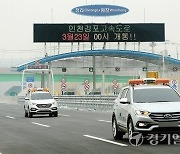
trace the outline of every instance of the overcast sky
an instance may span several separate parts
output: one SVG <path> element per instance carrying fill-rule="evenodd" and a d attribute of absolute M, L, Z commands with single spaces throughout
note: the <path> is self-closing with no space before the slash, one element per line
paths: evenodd
<path fill-rule="evenodd" d="M 11 65 L 14 64 L 14 61 L 18 60 L 19 64 L 25 60 L 32 59 L 43 56 L 44 52 L 44 45 L 40 43 L 33 43 L 33 23 L 81 23 L 96 22 L 135 23 L 165 23 L 165 32 L 166 40 L 170 40 L 171 43 L 180 44 L 180 0 L 0 0 L 0 61 L 1 59 L 0 65 L 4 65 L 7 60 L 10 61 Z M 73 14 L 71 11 L 72 8 L 83 5 L 88 5 L 90 4 L 112 4 L 122 6 L 128 8 L 129 12 L 125 14 L 117 16 L 107 18 L 103 17 L 99 17 L 95 18 Z M 65 51 L 62 44 L 61 52 Z M 51 51 L 46 51 L 52 54 L 54 53 Z M 179 50 L 179 45 L 175 48 Z"/>

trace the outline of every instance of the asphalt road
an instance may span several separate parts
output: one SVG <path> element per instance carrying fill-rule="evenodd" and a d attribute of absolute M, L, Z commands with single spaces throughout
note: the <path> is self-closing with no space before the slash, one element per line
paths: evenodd
<path fill-rule="evenodd" d="M 180 153 L 180 144 L 159 143 L 156 145 L 152 145 L 148 143 L 144 143 L 139 146 L 135 146 L 131 145 L 126 137 L 122 140 L 118 141 L 115 141 L 112 136 L 111 127 L 111 112 L 99 111 L 93 111 L 72 109 L 68 109 L 60 108 L 58 117 L 48 117 L 47 115 L 35 116 L 32 118 L 25 118 L 24 115 L 23 104 L 17 104 L 16 101 L 2 99 L 4 100 L 0 100 L 0 154 L 132 154 L 145 154 L 149 153 L 178 154 Z"/>

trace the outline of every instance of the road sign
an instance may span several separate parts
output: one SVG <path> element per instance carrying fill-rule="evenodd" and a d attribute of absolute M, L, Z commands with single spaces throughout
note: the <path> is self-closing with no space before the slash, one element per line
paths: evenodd
<path fill-rule="evenodd" d="M 174 90 L 178 91 L 178 81 L 176 80 L 171 80 L 171 86 Z"/>
<path fill-rule="evenodd" d="M 118 80 L 113 80 L 112 85 L 112 87 L 115 91 L 119 86 L 119 85 L 117 81 Z"/>
<path fill-rule="evenodd" d="M 89 90 L 90 89 L 90 85 L 89 84 L 85 84 L 84 87 L 85 90 Z"/>
<path fill-rule="evenodd" d="M 148 71 L 147 73 L 147 77 L 150 78 L 158 78 L 159 77 L 159 73 L 155 71 Z"/>
<path fill-rule="evenodd" d="M 28 88 L 32 88 L 33 86 L 33 84 L 32 83 L 28 83 Z"/>
<path fill-rule="evenodd" d="M 66 83 L 62 83 L 61 85 L 61 89 L 64 90 L 66 89 Z"/>
<path fill-rule="evenodd" d="M 173 71 L 177 71 L 178 70 L 177 67 L 173 67 Z"/>
<path fill-rule="evenodd" d="M 115 71 L 118 72 L 120 71 L 120 67 L 115 67 Z"/>
<path fill-rule="evenodd" d="M 89 80 L 85 80 L 84 83 L 84 87 L 85 91 L 88 91 L 90 89 Z"/>
<path fill-rule="evenodd" d="M 34 88 L 34 82 L 26 82 L 26 87 L 29 88 Z"/>
<path fill-rule="evenodd" d="M 26 87 L 29 88 L 33 88 L 34 86 L 34 77 L 26 77 Z"/>
<path fill-rule="evenodd" d="M 66 80 L 67 79 L 63 78 L 61 80 L 61 88 L 63 92 L 65 90 L 67 86 L 66 84 Z"/>
<path fill-rule="evenodd" d="M 115 91 L 119 86 L 118 84 L 113 84 L 112 86 Z"/>
<path fill-rule="evenodd" d="M 26 77 L 26 82 L 34 82 L 34 77 Z"/>
<path fill-rule="evenodd" d="M 64 78 L 62 78 L 61 81 L 61 83 L 66 83 L 66 79 Z"/>
<path fill-rule="evenodd" d="M 125 13 L 129 12 L 129 9 L 126 8 L 121 6 L 115 5 L 106 5 L 102 4 L 104 5 L 94 4 L 96 5 L 85 5 L 76 7 L 71 10 L 71 12 L 72 12 L 79 15 L 90 16 L 95 17 L 99 16 L 101 17 L 106 16 L 104 17 L 110 16 L 121 15 Z"/>

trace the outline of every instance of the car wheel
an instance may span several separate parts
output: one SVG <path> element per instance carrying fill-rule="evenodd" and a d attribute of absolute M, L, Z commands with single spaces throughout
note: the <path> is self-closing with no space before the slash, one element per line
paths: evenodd
<path fill-rule="evenodd" d="M 52 113 L 51 114 L 50 112 L 49 117 L 52 117 Z"/>
<path fill-rule="evenodd" d="M 128 138 L 131 139 L 134 131 L 134 127 L 133 124 L 132 119 L 129 119 L 128 126 Z"/>
<path fill-rule="evenodd" d="M 28 117 L 28 113 L 26 109 L 25 108 L 25 104 L 24 107 L 25 117 Z"/>
<path fill-rule="evenodd" d="M 113 117 L 112 124 L 112 130 L 113 136 L 115 140 L 119 140 L 123 138 L 124 133 L 119 131 L 118 132 L 117 122 L 115 117 Z"/>
<path fill-rule="evenodd" d="M 28 117 L 28 113 L 25 109 L 25 117 Z"/>
<path fill-rule="evenodd" d="M 33 115 L 28 108 L 28 117 L 31 118 L 33 117 Z"/>
<path fill-rule="evenodd" d="M 54 115 L 54 117 L 58 117 L 58 112 L 55 112 Z"/>

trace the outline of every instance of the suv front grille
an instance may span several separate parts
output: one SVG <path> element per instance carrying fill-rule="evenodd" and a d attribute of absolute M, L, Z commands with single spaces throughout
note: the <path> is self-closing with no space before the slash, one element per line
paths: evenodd
<path fill-rule="evenodd" d="M 171 113 L 151 113 L 149 116 L 151 119 L 157 122 L 165 122 L 176 121 L 180 121 L 180 112 L 173 112 Z"/>
<path fill-rule="evenodd" d="M 37 104 L 36 106 L 39 108 L 50 108 L 52 104 Z"/>

